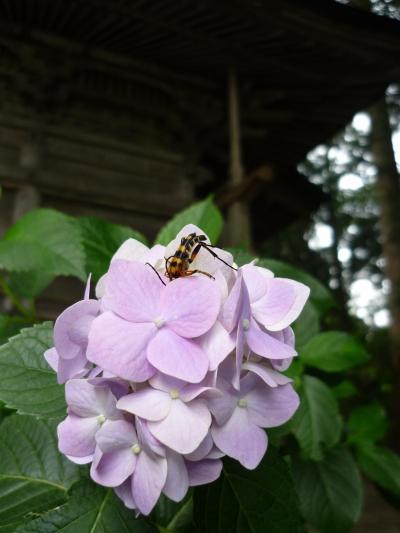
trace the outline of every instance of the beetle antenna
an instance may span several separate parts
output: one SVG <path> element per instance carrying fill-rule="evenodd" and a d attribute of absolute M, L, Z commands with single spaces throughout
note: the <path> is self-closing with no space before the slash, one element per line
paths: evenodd
<path fill-rule="evenodd" d="M 159 273 L 154 267 L 154 266 L 147 262 L 147 263 L 144 264 L 151 267 L 150 268 L 156 273 L 156 274 L 160 280 L 163 285 L 165 286 L 166 284 L 162 279 Z"/>
<path fill-rule="evenodd" d="M 205 243 L 199 243 L 201 247 L 205 248 L 213 257 L 217 259 L 223 263 L 227 266 L 235 271 L 239 270 L 238 269 L 229 264 L 220 257 L 213 251 L 210 249 L 210 245 L 209 245 Z"/>

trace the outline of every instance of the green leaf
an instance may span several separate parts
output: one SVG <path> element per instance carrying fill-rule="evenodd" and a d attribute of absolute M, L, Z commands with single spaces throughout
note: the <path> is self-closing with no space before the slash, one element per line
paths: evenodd
<path fill-rule="evenodd" d="M 180 531 L 185 531 L 186 527 L 193 526 L 193 509 L 192 490 L 189 491 L 183 501 L 179 502 L 174 502 L 162 493 L 156 505 L 151 514 L 152 522 L 160 526 L 169 531 L 177 531 L 177 526 Z M 175 525 L 175 529 L 170 525 Z"/>
<path fill-rule="evenodd" d="M 154 533 L 158 531 L 143 519 L 135 519 L 135 513 L 124 506 L 112 489 L 106 489 L 95 484 L 89 480 L 81 482 L 73 487 L 69 501 L 63 505 L 26 524 L 19 527 L 16 531 L 20 533 L 54 533 L 58 532 L 69 533 Z"/>
<path fill-rule="evenodd" d="M 27 326 L 28 324 L 25 320 L 18 316 L 0 315 L 0 344 L 4 343 L 11 337 L 15 335 L 19 332 L 21 328 Z"/>
<path fill-rule="evenodd" d="M 161 495 L 151 515 L 152 522 L 157 524 L 163 530 L 173 533 L 190 533 L 194 530 L 193 517 L 193 507 L 192 490 L 190 490 L 183 501 L 178 503 L 174 502 L 161 493 Z"/>
<path fill-rule="evenodd" d="M 281 261 L 270 259 L 265 259 L 261 258 L 257 264 L 262 267 L 270 269 L 274 273 L 276 277 L 282 277 L 296 280 L 305 284 L 311 289 L 310 300 L 321 314 L 322 313 L 337 305 L 330 291 L 320 282 L 315 278 L 302 270 Z"/>
<path fill-rule="evenodd" d="M 358 464 L 365 475 L 382 487 L 399 496 L 400 496 L 400 456 L 395 453 L 391 450 L 384 447 L 374 445 L 374 444 L 365 442 L 357 446 L 357 450 L 356 454 Z"/>
<path fill-rule="evenodd" d="M 277 447 L 281 445 L 281 440 L 292 432 L 292 418 L 290 420 L 283 424 L 279 426 L 271 428 L 268 428 L 268 442 L 273 445 Z"/>
<path fill-rule="evenodd" d="M 84 254 L 81 239 L 80 230 L 71 217 L 50 209 L 37 209 L 26 214 L 12 227 L 8 231 L 0 244 L 0 268 L 14 272 L 38 271 L 47 276 L 72 275 L 84 280 L 86 276 L 84 265 Z"/>
<path fill-rule="evenodd" d="M 333 393 L 337 399 L 347 399 L 351 397 L 353 397 L 359 393 L 358 389 L 355 386 L 350 380 L 344 380 L 331 389 Z"/>
<path fill-rule="evenodd" d="M 52 327 L 49 322 L 22 330 L 20 334 L 14 337 L 6 344 L 0 347 L 0 400 L 4 401 L 7 407 L 17 409 L 19 413 L 54 418 L 65 415 L 66 409 L 63 387 L 57 384 L 56 375 L 48 365 L 43 355 L 45 350 L 53 345 Z"/>
<path fill-rule="evenodd" d="M 70 462 L 59 453 L 57 446 L 56 425 L 55 421 L 37 420 L 32 417 L 13 415 L 6 418 L 1 424 L 0 441 L 0 531 L 14 531 L 18 524 L 26 522 L 28 516 L 55 508 L 67 500 L 67 491 L 79 478 L 79 467 Z"/>
<path fill-rule="evenodd" d="M 320 380 L 311 376 L 303 376 L 300 394 L 301 399 L 299 408 L 292 420 L 292 430 L 298 442 L 305 457 L 316 460 L 322 460 L 325 450 L 334 446 L 339 440 L 342 426 L 342 422 L 339 414 L 336 400 L 329 387 Z"/>
<path fill-rule="evenodd" d="M 108 269 L 111 258 L 123 242 L 128 239 L 132 238 L 146 244 L 146 240 L 144 236 L 128 227 L 114 224 L 100 218 L 92 216 L 88 217 L 81 217 L 76 220 L 82 234 L 82 239 L 86 260 L 86 273 L 92 273 L 93 279 L 98 280 Z"/>
<path fill-rule="evenodd" d="M 300 315 L 298 319 L 294 322 L 293 326 L 293 330 L 295 334 L 296 342 L 296 346 L 299 347 L 303 346 L 311 339 L 318 334 L 320 327 L 319 319 L 319 315 L 314 305 L 310 301 L 307 302 Z"/>
<path fill-rule="evenodd" d="M 361 344 L 353 337 L 347 333 L 336 331 L 330 331 L 321 333 L 312 338 L 307 344 L 300 349 L 300 358 L 304 364 L 328 372 L 338 372 L 343 371 L 364 363 L 369 360 L 369 355 Z"/>
<path fill-rule="evenodd" d="M 33 270 L 21 272 L 10 272 L 8 278 L 8 284 L 13 293 L 20 298 L 35 299 L 51 282 L 55 276 L 53 272 L 47 272 L 43 269 Z"/>
<path fill-rule="evenodd" d="M 166 246 L 170 241 L 174 239 L 179 231 L 187 224 L 193 224 L 199 227 L 205 233 L 209 236 L 211 242 L 215 244 L 219 238 L 223 225 L 223 220 L 222 215 L 209 196 L 207 199 L 194 204 L 188 208 L 174 216 L 172 220 L 163 227 L 157 236 L 155 242 Z"/>
<path fill-rule="evenodd" d="M 228 248 L 227 250 L 233 255 L 234 261 L 239 267 L 249 263 L 255 259 L 256 257 L 247 251 L 240 248 Z"/>
<path fill-rule="evenodd" d="M 285 375 L 291 378 L 295 381 L 295 385 L 297 388 L 297 385 L 296 378 L 300 378 L 304 372 L 305 368 L 301 361 L 298 357 L 295 357 L 290 365 L 288 369 L 283 372 Z"/>
<path fill-rule="evenodd" d="M 309 461 L 305 462 L 295 461 L 292 467 L 293 474 L 303 516 L 312 526 L 325 533 L 344 533 L 350 530 L 352 526 L 359 518 L 362 506 L 362 485 L 358 469 L 351 454 L 346 449 L 337 449 L 331 451 L 324 460 L 319 462 Z"/>
<path fill-rule="evenodd" d="M 383 406 L 378 403 L 373 403 L 356 407 L 351 411 L 348 423 L 348 441 L 352 443 L 358 443 L 366 441 L 376 442 L 384 437 L 388 429 L 388 422 L 386 412 Z"/>
<path fill-rule="evenodd" d="M 248 533 L 293 533 L 297 532 L 300 520 L 297 498 L 291 476 L 287 465 L 278 455 L 275 449 L 270 447 L 260 464 L 255 470 L 248 470 L 244 468 L 236 461 L 225 459 L 223 474 L 218 481 L 206 486 L 196 488 L 194 499 L 194 515 L 198 533 L 224 533 L 229 532 Z"/>
<path fill-rule="evenodd" d="M 13 410 L 8 409 L 3 402 L 0 402 L 0 423 L 7 417 L 16 412 Z"/>

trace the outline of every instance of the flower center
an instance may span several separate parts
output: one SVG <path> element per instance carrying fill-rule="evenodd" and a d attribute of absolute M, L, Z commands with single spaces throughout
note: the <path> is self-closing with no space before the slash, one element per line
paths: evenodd
<path fill-rule="evenodd" d="M 249 319 L 246 319 L 246 318 L 242 320 L 242 324 L 244 331 L 248 331 L 250 327 L 250 323 Z"/>
<path fill-rule="evenodd" d="M 244 398 L 240 398 L 237 402 L 238 407 L 242 408 L 246 408 L 247 406 L 247 400 Z"/>
<path fill-rule="evenodd" d="M 106 420 L 106 418 L 104 414 L 100 414 L 99 416 L 98 414 L 97 420 L 100 425 L 102 425 Z"/>
<path fill-rule="evenodd" d="M 153 321 L 156 327 L 159 329 L 164 326 L 165 322 L 165 320 L 163 317 L 159 317 L 155 319 Z"/>
<path fill-rule="evenodd" d="M 131 448 L 132 452 L 136 455 L 137 455 L 141 452 L 141 448 L 139 444 L 137 443 L 135 443 Z"/>
<path fill-rule="evenodd" d="M 174 400 L 179 398 L 180 394 L 179 395 L 179 390 L 177 389 L 172 389 L 170 392 L 170 398 Z"/>

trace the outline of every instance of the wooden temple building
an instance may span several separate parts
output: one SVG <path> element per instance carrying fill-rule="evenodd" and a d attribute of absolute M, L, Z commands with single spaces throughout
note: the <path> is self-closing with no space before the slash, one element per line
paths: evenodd
<path fill-rule="evenodd" d="M 74 214 L 93 214 L 130 225 L 152 238 L 165 220 L 195 200 L 213 192 L 223 210 L 240 201 L 248 206 L 254 240 L 264 239 L 288 223 L 311 212 L 320 202 L 323 194 L 295 170 L 310 149 L 343 128 L 353 115 L 383 95 L 386 85 L 399 78 L 400 24 L 329 0 L 201 0 L 194 2 L 159 0 L 0 0 L 0 181 L 3 192 L 0 202 L 0 233 L 26 210 L 39 205 L 52 207 Z M 241 183 L 232 179 L 232 112 L 227 89 L 229 79 L 233 80 L 240 131 L 237 142 L 240 151 L 236 159 L 242 173 Z"/>

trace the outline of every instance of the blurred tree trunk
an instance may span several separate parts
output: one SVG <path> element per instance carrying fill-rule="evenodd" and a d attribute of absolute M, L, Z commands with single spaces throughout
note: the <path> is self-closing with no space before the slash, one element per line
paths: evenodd
<path fill-rule="evenodd" d="M 392 316 L 392 322 L 390 332 L 394 350 L 393 361 L 396 370 L 400 373 L 400 180 L 396 165 L 394 152 L 391 138 L 392 134 L 386 103 L 382 100 L 369 109 L 372 119 L 371 146 L 377 170 L 377 177 L 376 190 L 381 212 L 380 217 L 383 250 L 386 264 L 385 268 L 387 277 L 391 284 L 389 299 L 389 305 Z"/>
<path fill-rule="evenodd" d="M 384 98 L 369 109 L 372 121 L 371 136 L 371 148 L 377 170 L 376 192 L 380 209 L 380 227 L 385 265 L 385 272 L 390 284 L 390 291 L 388 301 L 391 318 L 391 323 L 389 332 L 390 338 L 393 369 L 392 421 L 394 421 L 392 437 L 394 447 L 400 449 L 400 390 L 400 177 L 397 169 L 392 140 L 392 131 L 388 109 L 385 98 Z M 352 5 L 368 10 L 372 9 L 370 0 L 352 0 Z"/>
<path fill-rule="evenodd" d="M 386 103 L 384 99 L 370 108 L 372 122 L 371 139 L 371 147 L 377 170 L 376 192 L 380 209 L 380 225 L 385 263 L 385 272 L 390 284 L 390 289 L 388 301 L 391 315 L 391 323 L 389 332 L 391 344 L 391 352 L 394 374 L 394 383 L 392 413 L 397 423 L 400 419 L 400 287 L 400 180 L 396 165 L 392 141 L 392 132 Z M 398 449 L 400 446 L 400 424 L 394 423 L 394 442 Z"/>

